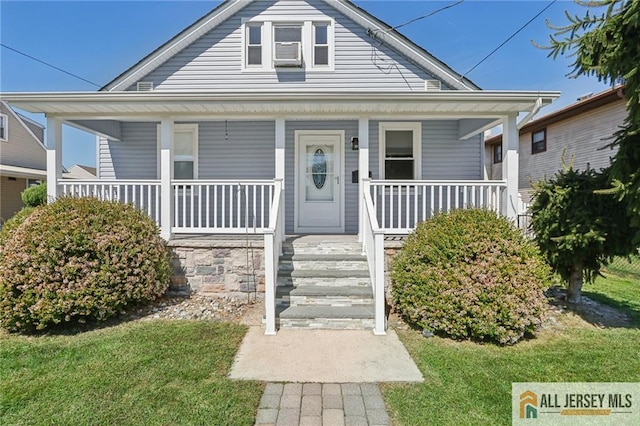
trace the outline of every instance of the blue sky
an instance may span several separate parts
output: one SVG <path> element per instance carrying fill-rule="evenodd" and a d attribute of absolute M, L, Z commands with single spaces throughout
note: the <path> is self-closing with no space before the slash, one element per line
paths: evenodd
<path fill-rule="evenodd" d="M 0 0 L 0 40 L 7 45 L 101 85 L 108 82 L 221 2 L 217 1 L 54 1 Z M 518 0 L 504 1 L 466 0 L 462 4 L 399 29 L 403 34 L 461 73 L 465 73 L 548 4 L 551 0 L 522 1 Z M 559 58 L 555 61 L 547 57 L 547 52 L 532 46 L 531 39 L 545 45 L 551 31 L 545 24 L 545 19 L 558 26 L 566 23 L 565 10 L 582 16 L 586 9 L 566 0 L 556 2 L 524 30 L 467 76 L 483 89 L 510 90 L 558 90 L 563 92 L 560 100 L 543 110 L 544 114 L 573 102 L 584 93 L 602 91 L 607 87 L 593 78 L 568 79 L 570 59 Z M 49 91 L 94 91 L 98 87 L 60 72 L 1 47 L 0 54 L 0 92 Z M 395 26 L 455 2 L 451 1 L 354 1 L 358 5 L 389 24 Z M 75 164 L 95 165 L 94 137 L 65 127 L 63 149 L 63 163 L 67 166 Z M 29 115 L 43 123 L 45 117 Z"/>

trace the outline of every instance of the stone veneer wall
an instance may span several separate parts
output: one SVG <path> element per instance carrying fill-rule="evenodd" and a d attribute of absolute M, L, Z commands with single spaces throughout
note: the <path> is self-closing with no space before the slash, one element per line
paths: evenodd
<path fill-rule="evenodd" d="M 220 239 L 213 237 L 187 237 L 172 240 L 168 242 L 168 246 L 173 272 L 169 292 L 175 294 L 189 294 L 193 293 L 226 296 L 238 296 L 243 295 L 256 289 L 258 293 L 264 293 L 264 240 L 253 239 L 248 242 L 253 250 L 249 249 L 249 270 L 247 270 L 247 241 L 240 237 L 236 239 L 227 237 Z M 255 275 L 255 282 L 247 275 L 251 273 L 251 262 Z"/>

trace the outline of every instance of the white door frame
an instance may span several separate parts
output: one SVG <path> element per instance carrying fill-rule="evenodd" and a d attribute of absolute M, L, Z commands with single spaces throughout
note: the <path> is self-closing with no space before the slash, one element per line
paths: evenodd
<path fill-rule="evenodd" d="M 345 177 L 344 173 L 345 167 L 345 130 L 295 130 L 294 157 L 294 228 L 294 232 L 299 233 L 311 233 L 315 232 L 330 233 L 345 233 Z M 338 191 L 340 210 L 339 214 L 340 222 L 339 227 L 329 229 L 321 228 L 304 227 L 302 228 L 298 226 L 300 196 L 299 195 L 299 159 L 301 136 L 309 136 L 309 135 L 332 136 L 339 136 L 338 153 L 340 161 L 340 170 L 335 172 L 339 177 Z"/>

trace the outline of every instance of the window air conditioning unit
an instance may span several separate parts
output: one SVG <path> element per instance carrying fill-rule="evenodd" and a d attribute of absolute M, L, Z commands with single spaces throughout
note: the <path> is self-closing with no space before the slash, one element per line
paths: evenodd
<path fill-rule="evenodd" d="M 274 67 L 301 67 L 302 63 L 301 42 L 275 42 L 274 51 Z"/>

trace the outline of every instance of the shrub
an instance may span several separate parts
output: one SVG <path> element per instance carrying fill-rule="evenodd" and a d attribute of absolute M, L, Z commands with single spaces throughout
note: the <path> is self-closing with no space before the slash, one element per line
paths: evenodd
<path fill-rule="evenodd" d="M 155 223 L 132 206 L 86 198 L 61 198 L 55 202 L 37 208 L 10 236 L 6 243 L 0 247 L 0 326 L 12 331 L 28 331 L 40 330 L 59 324 L 96 320 L 100 321 L 122 312 L 128 305 L 152 300 L 165 293 L 170 275 L 167 251 L 164 242 L 159 236 Z"/>
<path fill-rule="evenodd" d="M 23 202 L 26 207 L 37 207 L 46 204 L 47 200 L 47 188 L 46 183 L 42 183 L 42 184 L 28 188 L 22 192 L 21 197 Z"/>
<path fill-rule="evenodd" d="M 5 222 L 0 230 L 0 246 L 4 245 L 13 231 L 19 227 L 30 215 L 34 209 L 33 207 L 24 207 Z"/>
<path fill-rule="evenodd" d="M 506 219 L 486 210 L 469 209 L 438 215 L 432 219 L 419 224 L 394 259 L 391 272 L 393 301 L 396 308 L 411 324 L 436 333 L 454 338 L 496 342 L 500 344 L 514 344 L 526 334 L 532 333 L 541 323 L 545 302 L 543 290 L 549 283 L 550 269 L 542 259 L 536 246 Z"/>

